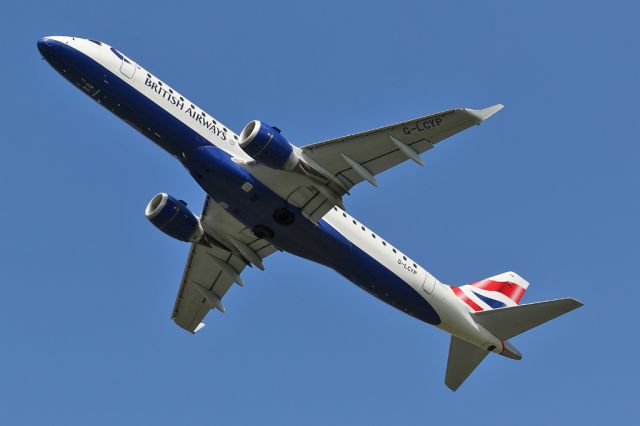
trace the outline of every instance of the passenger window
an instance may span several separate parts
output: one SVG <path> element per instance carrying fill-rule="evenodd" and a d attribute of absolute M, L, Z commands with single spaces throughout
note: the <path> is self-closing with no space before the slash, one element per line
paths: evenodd
<path fill-rule="evenodd" d="M 387 245 L 385 241 L 382 241 L 383 246 L 386 246 Z"/>
<path fill-rule="evenodd" d="M 397 253 L 397 252 L 395 248 L 392 249 L 393 253 Z"/>
<path fill-rule="evenodd" d="M 371 235 L 373 236 L 371 237 L 375 239 L 376 237 L 376 235 L 372 233 Z"/>
<path fill-rule="evenodd" d="M 406 256 L 403 256 L 403 258 L 406 262 L 407 259 Z"/>
<path fill-rule="evenodd" d="M 365 230 L 364 226 L 361 226 L 362 231 L 366 231 Z"/>

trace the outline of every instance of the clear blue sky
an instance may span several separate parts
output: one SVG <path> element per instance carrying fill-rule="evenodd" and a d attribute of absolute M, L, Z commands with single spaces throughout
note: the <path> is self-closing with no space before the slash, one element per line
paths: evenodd
<path fill-rule="evenodd" d="M 107 2 L 7 2 L 0 17 L 2 60 L 0 219 L 0 425 L 185 425 L 208 424 L 346 425 L 514 423 L 526 425 L 629 423 L 638 397 L 638 321 L 640 185 L 638 7 L 598 2 L 389 2 L 385 5 L 322 1 L 311 6 L 298 2 Z M 433 272 L 443 282 L 460 284 L 512 269 L 532 282 L 524 302 L 572 296 L 586 303 L 581 309 L 513 340 L 525 357 L 519 362 L 491 355 L 456 394 L 443 385 L 449 336 L 374 299 L 332 271 L 283 253 L 268 258 L 265 272 L 248 270 L 245 288 L 232 288 L 225 300 L 227 313 L 212 312 L 202 333 L 194 337 L 175 326 L 169 317 L 189 246 L 164 236 L 146 221 L 143 210 L 152 195 L 163 190 L 188 201 L 198 211 L 205 195 L 175 160 L 68 84 L 38 54 L 35 41 L 44 35 L 73 35 L 101 39 L 119 48 L 236 131 L 253 118 L 279 125 L 292 143 L 302 145 L 454 107 L 483 107 L 502 102 L 506 108 L 487 122 L 445 142 L 424 156 L 425 168 L 407 163 L 380 176 L 378 189 L 363 185 L 344 201 L 349 211 Z"/>

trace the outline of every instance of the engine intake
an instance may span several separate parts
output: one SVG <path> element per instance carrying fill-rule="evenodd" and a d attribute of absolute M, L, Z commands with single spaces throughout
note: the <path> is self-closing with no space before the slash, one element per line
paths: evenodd
<path fill-rule="evenodd" d="M 200 240 L 205 233 L 199 219 L 188 209 L 186 203 L 181 200 L 177 200 L 171 196 L 165 193 L 159 193 L 150 201 L 145 210 L 145 215 L 153 225 L 166 234 L 181 241 L 190 242 L 196 242 Z"/>
<path fill-rule="evenodd" d="M 247 124 L 240 134 L 239 145 L 244 151 L 256 161 L 270 168 L 281 170 L 293 170 L 299 162 L 299 158 L 294 151 L 293 147 L 281 134 L 279 129 L 268 125 L 258 120 L 254 120 Z"/>

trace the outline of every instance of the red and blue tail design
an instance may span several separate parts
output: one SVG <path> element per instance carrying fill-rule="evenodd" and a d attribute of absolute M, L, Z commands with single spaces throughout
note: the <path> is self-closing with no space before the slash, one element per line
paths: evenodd
<path fill-rule="evenodd" d="M 529 283 L 517 274 L 513 272 L 507 272 L 476 282 L 458 287 L 451 287 L 455 295 L 468 305 L 471 311 L 482 311 L 509 306 L 517 306 L 528 287 Z"/>

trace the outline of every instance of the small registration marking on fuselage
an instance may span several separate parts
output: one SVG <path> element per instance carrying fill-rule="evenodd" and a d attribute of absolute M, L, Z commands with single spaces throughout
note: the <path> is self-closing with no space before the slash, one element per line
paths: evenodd
<path fill-rule="evenodd" d="M 413 267 L 411 266 L 405 261 L 401 259 L 398 259 L 398 264 L 400 265 L 411 274 L 415 275 L 417 274 L 417 270 Z"/>

